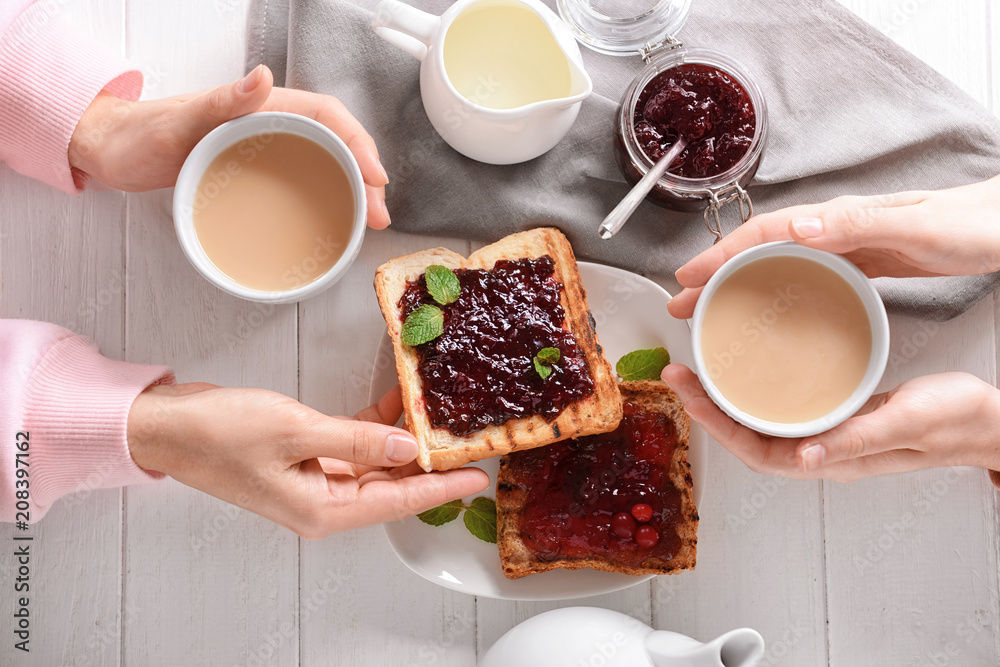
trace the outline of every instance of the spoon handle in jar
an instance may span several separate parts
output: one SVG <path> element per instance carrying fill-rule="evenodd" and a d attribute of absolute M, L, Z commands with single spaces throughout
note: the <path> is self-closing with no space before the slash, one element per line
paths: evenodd
<path fill-rule="evenodd" d="M 683 137 L 679 137 L 667 153 L 651 168 L 604 220 L 599 228 L 599 236 L 605 240 L 609 239 L 617 233 L 667 170 L 685 148 L 687 144 Z"/>

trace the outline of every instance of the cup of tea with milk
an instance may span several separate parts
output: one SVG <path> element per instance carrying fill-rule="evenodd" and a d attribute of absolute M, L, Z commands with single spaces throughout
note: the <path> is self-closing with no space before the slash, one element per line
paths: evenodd
<path fill-rule="evenodd" d="M 173 206 L 176 234 L 187 257 L 200 274 L 223 291 L 248 300 L 275 303 L 295 302 L 318 294 L 345 274 L 360 250 L 366 226 L 366 194 L 360 169 L 345 143 L 322 124 L 294 113 L 266 112 L 247 115 L 221 125 L 202 139 L 187 158 L 176 183 Z"/>
<path fill-rule="evenodd" d="M 709 397 L 733 419 L 763 434 L 793 438 L 815 435 L 836 426 L 858 411 L 873 393 L 885 370 L 889 351 L 889 327 L 884 305 L 869 279 L 853 263 L 836 255 L 784 241 L 756 246 L 733 257 L 711 278 L 700 296 L 692 321 L 693 348 L 696 371 Z"/>

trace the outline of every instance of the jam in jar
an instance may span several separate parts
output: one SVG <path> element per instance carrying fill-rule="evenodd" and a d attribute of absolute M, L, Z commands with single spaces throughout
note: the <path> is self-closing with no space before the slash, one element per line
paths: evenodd
<path fill-rule="evenodd" d="M 702 210 L 716 199 L 741 190 L 753 179 L 762 157 L 767 133 L 767 111 L 763 96 L 757 84 L 736 62 L 721 54 L 709 50 L 681 48 L 653 59 L 627 89 L 619 107 L 616 125 L 616 157 L 626 179 L 635 184 L 681 135 L 689 144 L 649 194 L 654 200 L 676 210 Z"/>
<path fill-rule="evenodd" d="M 696 64 L 682 64 L 657 74 L 641 91 L 633 116 L 633 130 L 643 153 L 656 163 L 681 136 L 687 141 L 687 147 L 675 160 L 667 173 L 691 179 L 703 179 L 718 175 L 730 169 L 749 151 L 756 128 L 756 114 L 746 90 L 730 76 L 717 68 Z"/>

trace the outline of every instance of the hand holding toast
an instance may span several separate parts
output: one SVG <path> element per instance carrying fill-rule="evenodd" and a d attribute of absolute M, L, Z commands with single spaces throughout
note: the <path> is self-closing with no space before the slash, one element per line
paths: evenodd
<path fill-rule="evenodd" d="M 945 373 L 915 378 L 886 393 L 874 395 L 856 415 L 830 431 L 800 440 L 764 436 L 738 424 L 717 407 L 706 394 L 694 373 L 682 365 L 672 364 L 663 371 L 663 378 L 684 400 L 686 412 L 714 438 L 756 472 L 796 478 L 827 478 L 844 482 L 866 477 L 943 466 L 965 465 L 996 469 L 1000 466 L 1000 444 L 996 437 L 996 424 L 1000 423 L 1000 392 L 986 382 L 966 373 Z"/>
<path fill-rule="evenodd" d="M 717 244 L 693 258 L 676 272 L 676 278 L 685 289 L 669 304 L 669 311 L 677 318 L 691 318 L 702 288 L 725 261 L 742 251 L 762 243 L 791 240 L 810 247 L 843 255 L 871 277 L 894 277 L 981 274 L 1000 270 L 1000 175 L 984 182 L 940 191 L 912 192 L 866 197 L 844 196 L 822 204 L 792 207 L 756 216 Z"/>
<path fill-rule="evenodd" d="M 422 473 L 413 461 L 417 454 L 416 440 L 408 432 L 392 427 L 403 409 L 398 387 L 352 419 L 327 416 L 278 393 L 255 389 L 227 389 L 204 383 L 150 387 L 137 397 L 128 418 L 128 444 L 133 458 L 140 467 L 165 473 L 181 482 L 268 518 L 307 538 L 318 539 L 337 532 L 410 516 L 452 500 L 479 492 L 489 484 L 488 476 L 479 469 L 456 470 L 443 473 Z"/>

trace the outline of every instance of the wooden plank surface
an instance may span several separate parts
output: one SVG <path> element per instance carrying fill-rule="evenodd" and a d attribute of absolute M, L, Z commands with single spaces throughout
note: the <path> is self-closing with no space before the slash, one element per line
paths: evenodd
<path fill-rule="evenodd" d="M 127 489 L 125 499 L 125 549 L 124 604 L 142 610 L 126 620 L 122 638 L 124 663 L 133 665 L 234 664 L 295 664 L 298 660 L 298 540 L 288 530 L 172 481 L 159 485 Z M 266 308 L 225 295 L 202 279 L 187 262 L 177 244 L 171 218 L 171 189 L 128 196 L 128 292 L 126 332 L 127 359 L 142 362 L 162 361 L 172 364 L 180 381 L 207 381 L 223 385 L 260 387 L 297 395 L 297 326 L 295 305 Z M 155 79 L 147 97 L 169 96 L 227 83 L 242 75 L 244 3 L 163 3 L 128 0 L 128 55 Z"/>
<path fill-rule="evenodd" d="M 998 592 L 997 505 L 993 488 L 979 469 L 940 469 L 844 484 L 824 482 L 824 499 L 830 659 L 834 665 L 889 664 L 912 665 L 938 664 L 987 665 L 1000 661 L 1000 610 Z M 998 45 L 983 26 L 991 5 L 987 0 L 900 3 L 845 0 L 845 4 L 882 29 L 900 44 L 949 77 L 979 102 L 989 106 L 992 71 L 991 49 Z M 901 317 L 891 319 L 893 362 L 883 383 L 883 391 L 911 377 L 947 370 L 965 370 L 996 385 L 995 324 L 993 299 L 986 299 L 962 317 L 940 326 Z"/>
<path fill-rule="evenodd" d="M 846 484 L 826 483 L 824 496 L 831 660 L 833 664 L 932 664 L 942 655 L 957 664 L 994 664 L 997 658 L 997 525 L 993 489 L 980 469 L 937 469 Z M 884 383 L 883 390 L 903 378 L 947 370 L 967 370 L 995 382 L 993 349 L 967 344 L 970 339 L 993 336 L 993 304 L 989 299 L 977 309 L 936 330 L 921 321 L 893 318 L 893 354 L 909 356 L 908 363 Z"/>
<path fill-rule="evenodd" d="M 617 609 L 650 623 L 706 639 L 739 624 L 758 628 L 768 642 L 767 665 L 990 665 L 1000 663 L 1000 595 L 996 493 L 977 469 L 938 470 L 850 484 L 787 481 L 755 475 L 722 449 L 713 446 L 702 514 L 699 570 L 599 598 L 563 603 L 516 603 L 472 598 L 434 586 L 408 571 L 393 555 L 379 527 L 312 542 L 301 541 L 282 528 L 172 482 L 126 490 L 85 492 L 56 506 L 34 531 L 39 549 L 33 572 L 39 586 L 31 611 L 38 613 L 31 656 L 15 664 L 142 665 L 212 664 L 469 665 L 512 625 L 554 606 L 589 604 Z M 442 243 L 466 253 L 469 243 L 372 231 L 350 276 L 332 290 L 304 304 L 266 309 L 226 297 L 198 277 L 177 248 L 170 217 L 170 193 L 62 195 L 0 167 L 0 316 L 52 320 L 95 338 L 110 357 L 174 365 L 180 379 L 274 388 L 331 414 L 351 414 L 366 403 L 372 359 L 383 328 L 370 286 L 374 267 L 389 257 Z M 145 71 L 147 99 L 223 84 L 241 75 L 246 0 L 86 1 L 57 4 L 75 24 L 128 53 Z M 1000 108 L 1000 11 L 991 0 L 840 0 L 996 111 Z M 1000 310 L 994 297 L 952 323 L 936 326 L 893 317 L 893 350 L 907 361 L 891 371 L 884 385 L 947 368 L 967 371 L 997 383 L 996 331 Z M 0 613 L 0 634 L 10 637 L 11 617 Z M 7 581 L 10 560 L 1 560 L 0 572 Z M 12 529 L 2 525 L 0 539 L 10 540 Z"/>

